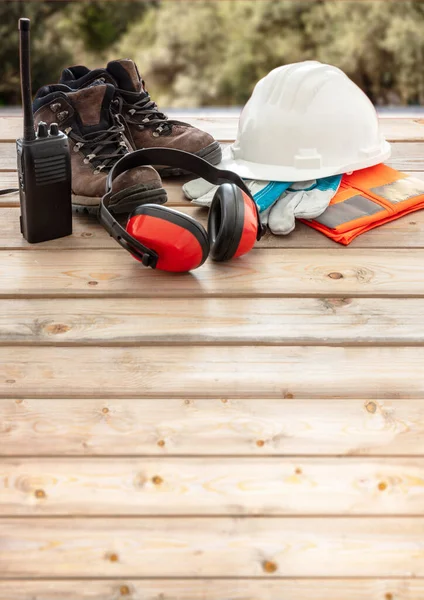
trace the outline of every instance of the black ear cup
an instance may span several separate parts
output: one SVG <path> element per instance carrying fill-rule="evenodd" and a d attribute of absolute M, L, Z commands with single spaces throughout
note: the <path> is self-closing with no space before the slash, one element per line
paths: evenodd
<path fill-rule="evenodd" d="M 241 191 L 234 183 L 224 183 L 219 186 L 212 201 L 209 213 L 208 222 L 208 231 L 210 246 L 210 257 L 215 261 L 225 261 L 230 259 L 236 254 L 243 233 L 244 221 L 244 199 Z"/>

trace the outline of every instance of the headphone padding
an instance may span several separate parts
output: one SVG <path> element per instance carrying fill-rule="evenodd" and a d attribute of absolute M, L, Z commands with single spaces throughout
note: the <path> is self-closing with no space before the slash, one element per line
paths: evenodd
<path fill-rule="evenodd" d="M 239 246 L 243 231 L 244 219 L 244 201 L 242 192 L 238 186 L 232 183 L 224 183 L 219 186 L 213 198 L 209 213 L 208 224 L 208 231 L 210 246 L 210 257 L 216 261 L 226 261 L 232 258 L 235 254 Z"/>

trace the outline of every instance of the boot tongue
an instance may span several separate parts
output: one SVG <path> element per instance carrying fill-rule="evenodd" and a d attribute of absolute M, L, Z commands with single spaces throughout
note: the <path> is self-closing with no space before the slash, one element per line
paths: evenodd
<path fill-rule="evenodd" d="M 92 86 L 72 92 L 68 92 L 68 97 L 80 119 L 82 127 L 82 133 L 85 134 L 107 129 L 113 125 L 113 119 L 110 112 L 110 105 L 114 95 L 114 87 L 109 84 L 99 84 L 95 82 Z"/>
<path fill-rule="evenodd" d="M 107 66 L 107 70 L 112 76 L 121 90 L 138 93 L 145 92 L 142 81 L 135 63 L 129 59 L 121 59 L 109 62 Z"/>

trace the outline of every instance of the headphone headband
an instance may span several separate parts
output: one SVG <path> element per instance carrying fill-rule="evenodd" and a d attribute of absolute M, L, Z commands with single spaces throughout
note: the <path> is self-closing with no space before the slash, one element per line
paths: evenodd
<path fill-rule="evenodd" d="M 142 244 L 128 233 L 116 220 L 108 209 L 112 194 L 112 183 L 122 173 L 133 168 L 146 165 L 164 164 L 169 166 L 182 168 L 216 185 L 220 185 L 224 183 L 232 183 L 238 186 L 247 196 L 251 198 L 256 210 L 258 222 L 258 240 L 264 231 L 261 225 L 258 208 L 249 190 L 241 178 L 235 173 L 231 171 L 218 169 L 202 158 L 190 153 L 181 150 L 165 148 L 149 148 L 135 151 L 124 156 L 118 160 L 108 174 L 106 185 L 106 192 L 101 201 L 99 209 L 99 220 L 109 234 L 125 249 L 131 253 L 146 266 L 155 267 L 158 259 L 157 253 Z"/>
<path fill-rule="evenodd" d="M 235 173 L 231 171 L 218 169 L 202 158 L 191 153 L 180 150 L 167 148 L 149 148 L 135 151 L 124 156 L 118 161 L 115 164 L 108 175 L 106 186 L 107 194 L 112 190 L 112 183 L 118 175 L 130 169 L 144 165 L 165 164 L 172 167 L 179 167 L 191 172 L 208 181 L 216 185 L 224 183 L 234 183 L 250 197 L 252 197 L 249 190 L 241 178 Z"/>

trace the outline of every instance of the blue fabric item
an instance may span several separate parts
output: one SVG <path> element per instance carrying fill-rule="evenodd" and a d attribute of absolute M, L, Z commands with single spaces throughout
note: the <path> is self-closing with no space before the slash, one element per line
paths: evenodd
<path fill-rule="evenodd" d="M 342 177 L 342 175 L 337 175 L 333 176 L 327 177 L 317 180 L 316 189 L 323 191 L 330 190 L 334 190 L 334 191 L 338 190 Z"/>
<path fill-rule="evenodd" d="M 261 190 L 252 196 L 253 197 L 259 209 L 259 212 L 263 212 L 269 208 L 280 198 L 282 194 L 291 189 L 293 183 L 287 182 L 270 182 Z M 309 191 L 315 189 L 321 191 L 334 190 L 336 191 L 339 187 L 342 175 L 336 175 L 316 180 L 313 184 L 306 188 L 300 188 Z"/>
<path fill-rule="evenodd" d="M 281 195 L 290 187 L 291 183 L 287 182 L 270 182 L 260 191 L 253 195 L 253 197 L 259 209 L 259 212 L 263 212 L 276 202 Z"/>

